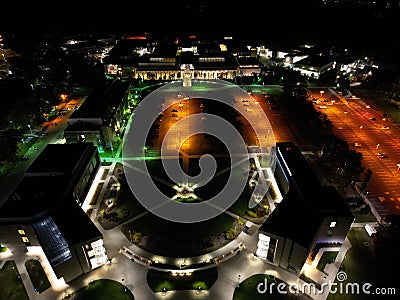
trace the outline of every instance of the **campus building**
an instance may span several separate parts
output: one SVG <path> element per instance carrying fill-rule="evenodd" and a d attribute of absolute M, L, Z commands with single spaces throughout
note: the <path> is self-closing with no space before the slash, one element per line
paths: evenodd
<path fill-rule="evenodd" d="M 131 99 L 130 82 L 117 79 L 108 79 L 103 83 L 99 83 L 98 87 L 91 92 L 80 107 L 72 113 L 68 121 L 68 125 L 64 131 L 64 137 L 67 143 L 88 142 L 95 144 L 99 149 L 99 151 L 108 150 L 113 151 L 113 143 L 116 137 L 122 136 L 122 131 L 126 124 L 131 113 L 130 106 Z"/>
<path fill-rule="evenodd" d="M 119 41 L 103 60 L 105 68 L 105 74 L 112 77 L 131 78 L 141 80 L 178 80 L 186 78 L 195 79 L 233 79 L 237 76 L 245 76 L 257 74 L 261 72 L 261 64 L 256 58 L 249 55 L 238 55 L 227 48 L 225 44 L 216 42 L 205 42 L 195 38 L 183 41 L 178 39 L 169 41 L 157 42 L 152 41 L 146 38 L 144 39 L 129 37 Z"/>
<path fill-rule="evenodd" d="M 330 56 L 314 55 L 310 55 L 298 61 L 293 63 L 292 66 L 293 70 L 301 72 L 299 74 L 312 78 L 317 79 L 323 74 L 329 71 L 336 69 L 336 59 Z"/>
<path fill-rule="evenodd" d="M 100 158 L 96 147 L 91 143 L 77 143 L 75 144 L 48 144 L 27 170 L 23 178 L 9 197 L 0 208 L 0 244 L 10 249 L 12 253 L 28 252 L 31 246 L 40 246 L 45 254 L 57 277 L 63 278 L 66 283 L 102 265 L 108 261 L 101 233 L 81 208 L 93 180 L 100 166 Z"/>
<path fill-rule="evenodd" d="M 353 215 L 343 199 L 333 186 L 322 186 L 303 155 L 300 149 L 291 142 L 281 142 L 276 144 L 276 157 L 277 161 L 275 173 L 275 177 L 280 190 L 284 197 L 259 229 L 259 237 L 256 256 L 270 263 L 299 275 L 306 262 L 312 261 L 320 248 L 340 247 L 344 241 L 354 219 Z"/>

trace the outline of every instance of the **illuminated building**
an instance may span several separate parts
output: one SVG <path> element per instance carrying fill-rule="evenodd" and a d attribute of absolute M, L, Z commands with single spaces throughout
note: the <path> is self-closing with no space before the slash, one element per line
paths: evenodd
<path fill-rule="evenodd" d="M 130 88 L 130 83 L 117 79 L 108 79 L 105 83 L 101 84 L 91 92 L 80 107 L 72 113 L 68 121 L 68 125 L 64 131 L 64 137 L 67 143 L 86 142 L 92 142 L 98 147 L 100 151 L 108 149 L 113 151 L 113 142 L 116 136 L 120 136 L 121 132 L 126 124 L 127 120 L 126 113 L 130 108 L 129 103 L 131 99 Z"/>
<path fill-rule="evenodd" d="M 101 233 L 86 214 L 81 207 L 93 179 L 100 165 L 100 158 L 96 147 L 91 143 L 78 143 L 74 144 L 49 144 L 26 171 L 24 177 L 1 207 L 0 212 L 0 243 L 14 252 L 29 252 L 30 246 L 41 246 L 54 272 L 58 278 L 62 278 L 67 282 L 102 265 L 108 261 L 103 242 Z"/>
<path fill-rule="evenodd" d="M 234 53 L 224 44 L 220 44 L 216 42 L 204 42 L 193 38 L 192 40 L 186 41 L 174 40 L 170 41 L 156 42 L 149 40 L 123 39 L 119 41 L 104 59 L 105 74 L 110 77 L 132 78 L 140 80 L 177 80 L 189 77 L 192 79 L 233 79 L 237 76 L 246 76 L 255 73 L 259 74 L 261 70 L 261 63 L 254 57 L 236 57 Z"/>
<path fill-rule="evenodd" d="M 340 247 L 343 243 L 354 219 L 353 215 L 343 199 L 333 186 L 322 186 L 298 147 L 291 142 L 283 142 L 276 145 L 277 164 L 275 174 L 278 185 L 284 197 L 260 228 L 256 256 L 271 263 L 290 271 L 299 274 L 307 261 L 313 259 L 320 248 Z"/>

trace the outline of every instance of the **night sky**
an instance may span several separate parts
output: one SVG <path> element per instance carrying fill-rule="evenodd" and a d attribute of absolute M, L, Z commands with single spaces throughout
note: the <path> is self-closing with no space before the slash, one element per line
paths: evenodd
<path fill-rule="evenodd" d="M 78 33 L 111 31 L 132 34 L 142 34 L 149 31 L 154 36 L 189 35 L 194 34 L 208 36 L 232 35 L 242 39 L 251 39 L 301 40 L 305 38 L 312 40 L 323 40 L 336 44 L 346 43 L 392 49 L 398 47 L 397 28 L 400 15 L 400 8 L 392 10 L 356 6 L 350 1 L 344 1 L 351 4 L 333 6 L 322 5 L 320 0 L 241 1 L 215 0 L 136 1 L 116 0 L 104 2 L 73 1 L 55 1 L 48 4 L 33 1 L 26 3 L 11 1 L 2 4 L 0 19 L 0 31 L 12 31 L 31 36 L 43 33 Z"/>
<path fill-rule="evenodd" d="M 280 32 L 285 31 L 308 31 L 313 26 L 315 30 L 341 28 L 346 28 L 346 23 L 364 22 L 363 26 L 370 26 L 378 20 L 371 20 L 371 14 L 378 10 L 340 5 L 336 7 L 318 4 L 320 0 L 282 0 L 274 1 L 266 0 L 262 1 L 192 0 L 159 1 L 151 0 L 134 1 L 118 0 L 99 2 L 70 0 L 72 1 L 55 1 L 44 4 L 39 1 L 31 1 L 27 3 L 12 1 L 3 1 L 0 18 L 1 26 L 5 26 L 24 29 L 34 28 L 49 29 L 78 29 L 113 28 L 117 29 L 126 28 L 141 30 L 145 28 L 153 30 L 170 31 L 176 30 L 201 29 L 212 31 L 226 30 L 243 31 L 251 30 L 258 31 L 269 31 L 265 28 L 270 28 Z M 347 29 L 354 30 L 362 24 L 358 24 Z"/>

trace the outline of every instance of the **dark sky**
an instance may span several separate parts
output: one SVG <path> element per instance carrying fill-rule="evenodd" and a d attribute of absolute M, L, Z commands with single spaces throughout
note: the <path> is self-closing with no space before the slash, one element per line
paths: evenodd
<path fill-rule="evenodd" d="M 275 1 L 267 0 L 260 1 L 196 0 L 157 1 L 153 0 L 121 0 L 89 2 L 80 0 L 62 1 L 51 1 L 45 4 L 38 1 L 25 2 L 8 0 L 3 1 L 0 18 L 0 28 L 11 27 L 18 29 L 31 30 L 37 29 L 44 30 L 60 29 L 87 30 L 103 29 L 167 31 L 196 31 L 200 30 L 210 32 L 227 31 L 260 33 L 261 32 L 293 32 L 297 34 L 316 31 L 338 31 L 346 28 L 350 31 L 356 29 L 361 24 L 353 24 L 364 20 L 364 26 L 371 26 L 370 17 L 363 11 L 359 9 L 353 12 L 347 12 L 342 6 L 335 10 L 331 8 L 323 10 L 319 9 L 318 0 L 279 0 Z M 345 25 L 349 22 L 353 23 L 352 27 Z"/>
<path fill-rule="evenodd" d="M 288 27 L 296 16 L 300 17 L 300 10 L 308 10 L 307 0 L 289 1 L 285 0 L 275 1 L 254 1 L 250 3 L 245 1 L 209 0 L 191 0 L 159 1 L 151 0 L 131 1 L 121 0 L 89 2 L 85 1 L 54 1 L 45 4 L 37 1 L 31 1 L 27 3 L 16 2 L 12 0 L 2 4 L 2 10 L 0 21 L 4 25 L 17 29 L 32 30 L 36 29 L 45 30 L 59 29 L 88 30 L 102 29 L 167 31 L 202 31 L 213 32 L 223 30 L 244 31 L 248 29 L 259 30 L 271 26 L 280 31 L 282 26 Z"/>
<path fill-rule="evenodd" d="M 388 44 L 398 44 L 397 31 L 399 15 L 389 18 L 377 17 L 373 15 L 377 10 L 354 8 L 339 6 L 322 8 L 318 0 L 280 0 L 276 1 L 266 0 L 262 1 L 194 0 L 157 1 L 153 0 L 130 1 L 120 0 L 88 2 L 80 0 L 62 1 L 54 1 L 47 4 L 36 1 L 24 2 L 11 1 L 3 2 L 0 17 L 0 30 L 11 30 L 23 32 L 27 35 L 33 35 L 44 32 L 67 32 L 114 31 L 137 34 L 149 32 L 154 35 L 203 34 L 219 36 L 224 35 L 233 35 L 241 38 L 284 39 L 321 39 L 334 43 L 348 42 L 379 47 Z"/>

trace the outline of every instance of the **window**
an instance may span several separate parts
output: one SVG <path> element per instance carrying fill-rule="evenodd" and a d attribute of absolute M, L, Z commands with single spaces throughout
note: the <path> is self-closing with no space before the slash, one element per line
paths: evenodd
<path fill-rule="evenodd" d="M 223 57 L 200 57 L 199 60 L 199 62 L 224 62 L 225 60 L 225 58 Z"/>
<path fill-rule="evenodd" d="M 327 235 L 330 236 L 332 235 L 335 228 L 337 224 L 337 222 L 335 219 L 331 221 L 329 227 Z"/>

